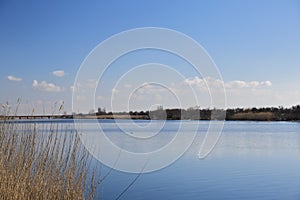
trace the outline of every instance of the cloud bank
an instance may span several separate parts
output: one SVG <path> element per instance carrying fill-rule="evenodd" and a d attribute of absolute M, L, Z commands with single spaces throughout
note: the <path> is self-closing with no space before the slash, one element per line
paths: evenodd
<path fill-rule="evenodd" d="M 36 80 L 34 80 L 32 85 L 34 89 L 35 88 L 38 89 L 42 91 L 53 92 L 58 92 L 62 91 L 62 88 L 58 86 L 53 83 L 48 83 L 45 81 L 40 82 L 40 83 Z"/>
<path fill-rule="evenodd" d="M 200 78 L 197 76 L 195 77 L 189 78 L 184 80 L 184 83 L 197 88 L 200 89 L 207 89 L 211 87 L 216 88 L 221 88 L 223 84 L 224 86 L 224 88 L 227 89 L 236 89 L 251 88 L 268 87 L 272 86 L 272 82 L 270 81 L 252 81 L 248 82 L 240 80 L 236 80 L 227 82 L 225 82 L 221 80 L 210 77 Z"/>

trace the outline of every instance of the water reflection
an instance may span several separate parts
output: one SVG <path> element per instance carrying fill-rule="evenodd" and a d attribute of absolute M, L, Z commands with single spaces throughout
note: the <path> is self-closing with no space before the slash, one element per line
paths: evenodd
<path fill-rule="evenodd" d="M 286 122 L 226 122 L 220 140 L 210 155 L 203 160 L 199 160 L 197 154 L 208 126 L 207 122 L 201 121 L 195 140 L 188 151 L 178 160 L 173 164 L 161 170 L 150 173 L 142 174 L 121 198 L 124 199 L 226 199 L 300 199 L 300 194 L 299 186 L 300 184 L 300 123 Z M 127 137 L 131 136 L 123 137 L 123 133 L 113 124 L 113 121 L 101 121 L 108 137 L 116 144 L 127 148 L 127 150 L 139 150 L 139 152 L 144 152 L 158 148 L 168 143 L 174 137 L 175 131 L 178 125 L 176 121 L 167 121 L 162 132 L 155 136 L 152 141 L 145 141 L 140 145 L 133 147 Z M 121 172 L 103 166 L 100 171 L 103 176 L 108 174 L 107 178 L 99 185 L 99 195 L 105 199 L 115 199 L 138 175 Z M 185 142 L 183 136 L 182 141 L 178 141 L 173 150 L 169 151 L 170 155 L 175 152 L 180 145 Z M 97 134 L 97 130 L 87 128 L 86 126 L 83 130 L 90 134 Z M 127 129 L 135 133 L 134 127 L 127 126 Z M 99 164 L 98 160 L 94 160 L 94 164 Z M 39 125 L 41 129 L 45 123 Z M 193 122 L 184 122 L 187 125 Z M 189 134 L 188 130 L 185 135 Z M 162 155 L 161 159 L 165 159 Z M 71 122 L 69 125 L 73 126 Z"/>

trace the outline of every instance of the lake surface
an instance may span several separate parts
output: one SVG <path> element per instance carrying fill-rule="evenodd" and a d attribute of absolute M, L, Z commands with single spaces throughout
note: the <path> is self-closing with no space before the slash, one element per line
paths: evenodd
<path fill-rule="evenodd" d="M 101 174 L 105 178 L 98 187 L 99 199 L 116 199 L 124 192 L 120 199 L 205 199 L 300 199 L 300 123 L 288 122 L 225 122 L 222 134 L 217 144 L 211 153 L 204 159 L 199 159 L 197 155 L 209 123 L 201 120 L 194 142 L 186 153 L 175 162 L 169 166 L 154 172 L 138 174 L 116 171 L 102 165 Z M 176 131 L 182 122 L 185 127 L 194 126 L 195 121 L 167 121 L 164 125 L 157 121 L 157 127 L 163 127 L 160 131 L 161 136 L 157 140 L 153 137 L 154 142 L 131 146 L 118 126 L 111 120 L 100 120 L 101 125 L 107 136 L 116 144 L 129 151 L 133 150 L 143 152 L 151 151 L 162 146 L 176 135 Z M 132 134 L 151 135 L 151 128 L 145 128 L 144 133 L 140 133 L 136 127 L 147 127 L 148 121 L 134 121 L 134 125 L 128 120 L 121 120 L 122 127 Z M 89 134 L 94 134 L 97 130 L 86 128 L 82 130 Z M 93 164 L 100 164 L 95 159 Z M 62 123 L 70 124 L 69 120 Z"/>
<path fill-rule="evenodd" d="M 196 137 L 195 141 L 191 147 L 181 158 L 171 165 L 163 169 L 153 172 L 140 175 L 134 183 L 124 194 L 120 199 L 300 199 L 300 124 L 287 122 L 225 122 L 223 132 L 218 143 L 209 156 L 202 160 L 198 159 L 197 153 L 200 146 L 203 133 L 199 131 L 200 138 Z M 99 190 L 102 199 L 114 199 L 139 175 L 115 171 L 112 171 L 103 182 L 100 186 Z M 178 121 L 168 121 L 165 125 L 170 134 L 172 134 L 172 127 L 178 126 Z M 103 174 L 107 173 L 108 169 L 103 168 Z M 207 126 L 208 122 L 201 122 L 203 126 Z M 113 124 L 110 129 L 114 129 Z"/>

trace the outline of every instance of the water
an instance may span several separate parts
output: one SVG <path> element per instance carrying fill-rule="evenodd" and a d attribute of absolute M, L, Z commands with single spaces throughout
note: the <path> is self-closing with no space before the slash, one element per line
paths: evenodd
<path fill-rule="evenodd" d="M 223 133 L 218 143 L 211 154 L 203 160 L 199 160 L 197 156 L 197 152 L 202 141 L 202 136 L 197 137 L 194 144 L 191 147 L 180 159 L 170 166 L 161 170 L 150 173 L 140 175 L 134 183 L 124 194 L 120 199 L 235 199 L 300 199 L 300 123 L 278 122 L 225 122 Z M 114 199 L 139 175 L 120 172 L 113 170 L 100 186 L 99 190 L 102 199 Z M 177 125 L 178 121 L 168 121 L 165 125 L 167 129 Z M 107 173 L 107 169 L 103 169 L 103 174 Z M 209 122 L 201 122 L 204 126 Z"/>
<path fill-rule="evenodd" d="M 111 170 L 107 167 L 102 165 L 101 170 L 102 177 L 106 177 L 98 188 L 98 198 L 103 199 L 115 199 L 124 192 L 120 199 L 225 199 L 300 199 L 300 123 L 290 122 L 225 122 L 223 132 L 219 141 L 209 156 L 199 161 L 197 154 L 209 122 L 201 120 L 199 129 L 194 142 L 186 153 L 172 165 L 154 172 L 141 174 L 134 174 Z M 138 133 L 138 127 L 147 127 L 148 121 L 135 121 L 138 126 L 132 125 L 129 120 L 120 120 L 122 126 L 127 132 L 151 137 L 155 141 L 132 147 L 124 134 L 113 120 L 101 120 L 101 124 L 106 134 L 116 145 L 120 145 L 128 150 L 139 150 L 143 153 L 160 147 L 174 137 L 180 123 L 187 127 L 193 127 L 196 121 L 168 121 L 162 126 L 160 138 L 156 139 L 156 135 L 151 135 L 152 126 L 144 129 L 144 133 Z M 97 132 L 97 130 L 86 128 L 82 130 L 89 134 Z M 161 123 L 157 120 L 154 127 L 161 127 Z M 71 124 L 67 121 L 56 121 L 60 123 Z M 95 159 L 93 164 L 100 164 Z M 44 124 L 49 122 L 44 121 L 39 123 Z"/>

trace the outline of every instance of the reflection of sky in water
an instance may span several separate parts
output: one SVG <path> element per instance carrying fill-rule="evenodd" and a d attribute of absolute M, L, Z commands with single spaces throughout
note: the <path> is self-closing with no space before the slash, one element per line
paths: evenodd
<path fill-rule="evenodd" d="M 124 195 L 121 199 L 235 199 L 300 199 L 300 193 L 299 186 L 300 184 L 300 123 L 286 122 L 225 122 L 223 133 L 217 145 L 209 156 L 203 160 L 199 160 L 197 156 L 205 131 L 208 126 L 208 122 L 201 121 L 199 131 L 194 142 L 189 150 L 181 158 L 171 165 L 166 168 L 150 173 L 142 174 Z M 130 146 L 129 136 L 123 137 L 121 132 L 117 130 L 118 128 L 109 120 L 103 122 L 103 126 L 106 131 L 107 136 L 111 138 L 115 143 L 132 150 L 148 151 L 161 146 L 167 143 L 173 138 L 179 121 L 167 121 L 160 133 L 152 137 L 151 140 L 135 147 Z M 115 171 L 111 171 L 105 165 L 101 169 L 102 176 L 109 174 L 106 179 L 99 186 L 99 195 L 105 199 L 115 199 L 138 175 Z M 136 134 L 136 127 L 125 126 L 129 122 L 124 120 L 125 127 Z M 193 121 L 187 121 L 185 124 L 193 123 Z M 149 123 L 141 121 L 139 123 Z M 94 164 L 99 164 L 96 160 Z M 151 131 L 146 128 L 145 131 Z M 92 133 L 94 130 L 88 130 Z"/>
<path fill-rule="evenodd" d="M 173 164 L 167 168 L 151 173 L 141 175 L 135 183 L 124 195 L 124 199 L 300 199 L 300 193 L 299 189 L 300 181 L 300 124 L 296 123 L 260 122 L 226 122 L 223 133 L 217 146 L 209 156 L 203 160 L 197 159 L 197 154 L 204 135 L 202 131 L 200 131 L 194 143 L 186 154 Z M 102 185 L 102 195 L 107 198 L 110 199 L 115 197 L 126 188 L 137 175 L 113 171 Z M 171 126 L 176 122 L 169 121 L 166 126 Z M 200 122 L 206 124 L 207 129 L 207 122 Z M 103 172 L 107 172 L 104 167 Z"/>
<path fill-rule="evenodd" d="M 250 153 L 261 154 L 270 154 L 275 153 L 278 151 L 296 151 L 296 152 L 300 151 L 300 127 L 299 123 L 285 122 L 226 122 L 222 134 L 218 143 L 212 153 L 218 155 L 229 153 L 232 154 L 245 154 Z M 126 150 L 136 152 L 147 152 L 155 150 L 164 146 L 170 142 L 175 137 L 181 121 L 167 121 L 167 123 L 162 125 L 159 121 L 155 122 L 153 127 L 147 126 L 149 122 L 145 121 L 137 121 L 138 127 L 133 125 L 125 119 L 120 127 L 113 123 L 101 123 L 101 126 L 108 138 L 116 145 Z M 196 138 L 188 153 L 192 155 L 197 156 L 199 149 L 208 128 L 208 122 L 200 121 Z M 185 127 L 186 132 L 184 133 L 188 138 L 190 133 L 191 134 L 196 123 L 192 121 L 186 121 L 180 125 Z M 153 135 L 151 130 L 156 126 L 156 133 Z M 99 130 L 87 130 L 89 129 L 83 131 L 96 132 Z M 179 141 L 177 145 L 181 145 Z"/>
<path fill-rule="evenodd" d="M 188 121 L 182 123 L 179 121 L 175 121 L 164 123 L 164 121 L 154 121 L 151 125 L 147 125 L 151 122 L 147 121 L 137 121 L 137 126 L 132 124 L 130 121 L 125 120 L 123 121 L 118 121 L 118 124 L 112 123 L 101 123 L 101 127 L 105 134 L 114 144 L 127 151 L 142 153 L 151 152 L 163 147 L 170 143 L 177 135 L 179 130 L 183 130 L 186 137 L 181 138 L 184 139 L 179 141 L 176 144 L 180 145 L 186 142 L 191 135 L 197 130 L 198 122 Z M 207 129 L 207 123 L 200 123 L 198 131 L 204 133 Z M 82 131 L 89 131 L 94 133 L 99 130 L 90 130 L 87 129 Z"/>
<path fill-rule="evenodd" d="M 233 153 L 242 155 L 251 153 L 265 156 L 269 154 L 288 153 L 300 153 L 300 125 L 297 123 L 259 122 L 239 122 L 241 123 L 233 122 L 229 122 L 225 125 L 223 134 L 215 151 L 216 154 L 224 154 L 228 153 L 233 154 Z"/>

